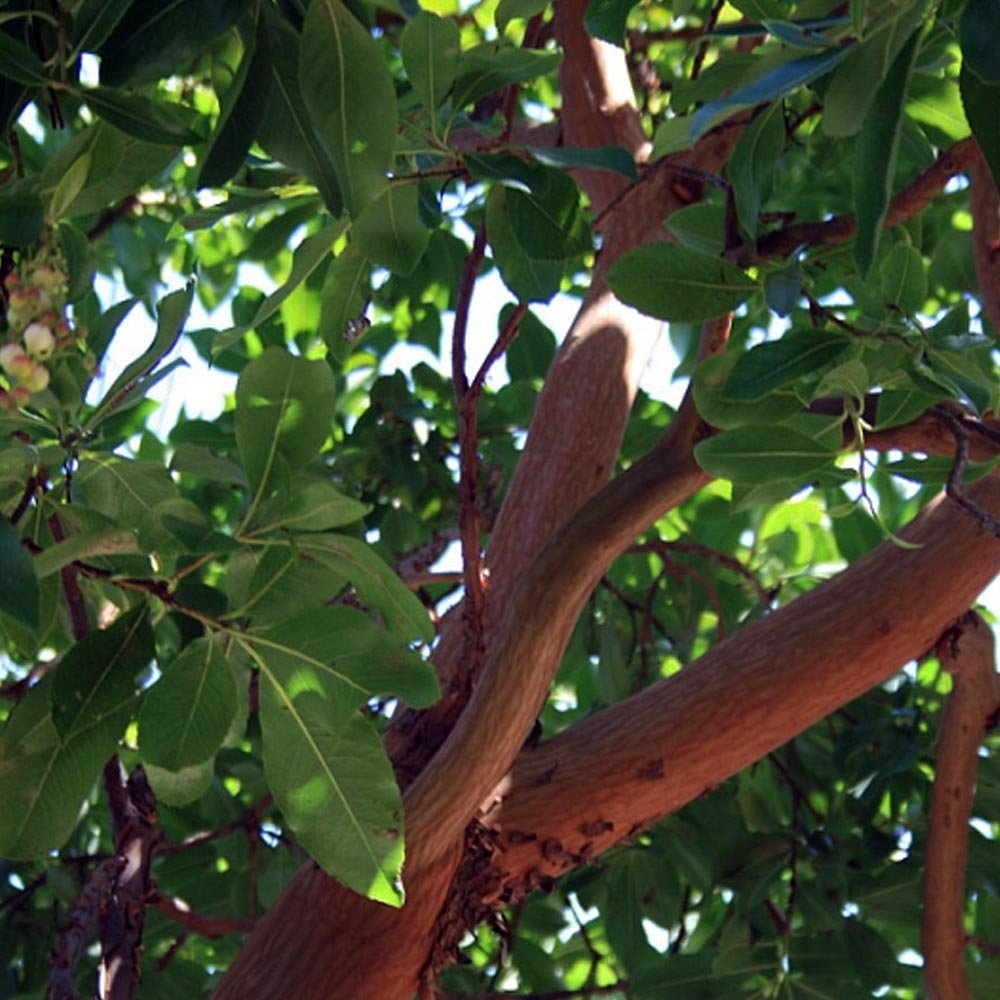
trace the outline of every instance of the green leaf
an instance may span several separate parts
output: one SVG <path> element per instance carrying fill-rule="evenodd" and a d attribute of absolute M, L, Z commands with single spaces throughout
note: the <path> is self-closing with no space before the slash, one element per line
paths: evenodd
<path fill-rule="evenodd" d="M 91 167 L 91 156 L 90 152 L 85 152 L 72 163 L 53 191 L 49 204 L 48 215 L 50 221 L 57 221 L 64 216 L 84 186 Z"/>
<path fill-rule="evenodd" d="M 34 52 L 25 45 L 4 32 L 0 30 L 0 65 L 4 77 L 28 85 L 48 83 L 49 78 L 43 63 Z"/>
<path fill-rule="evenodd" d="M 262 324 L 277 312 L 290 295 L 318 268 L 329 261 L 331 248 L 345 227 L 345 223 L 334 223 L 303 239 L 294 252 L 291 270 L 285 282 L 262 302 L 250 323 L 233 327 L 218 334 L 211 345 L 215 355 L 240 340 L 248 331 Z"/>
<path fill-rule="evenodd" d="M 259 9 L 255 14 L 255 31 L 246 33 L 244 51 L 227 90 L 221 100 L 221 111 L 207 148 L 197 180 L 197 187 L 220 187 L 237 173 L 258 133 L 266 111 L 271 84 L 270 48 L 266 32 L 266 22 Z"/>
<path fill-rule="evenodd" d="M 681 245 L 714 257 L 721 255 L 725 248 L 725 218 L 726 210 L 723 205 L 702 202 L 684 206 L 671 213 L 666 223 L 667 227 L 678 239 Z"/>
<path fill-rule="evenodd" d="M 288 494 L 278 496 L 262 508 L 260 514 L 249 527 L 255 535 L 279 530 L 298 531 L 324 531 L 358 521 L 371 510 L 371 506 L 346 496 L 325 479 L 304 479 L 300 477 Z"/>
<path fill-rule="evenodd" d="M 211 759 L 222 745 L 237 709 L 237 697 L 234 675 L 217 639 L 202 637 L 187 645 L 175 659 L 163 667 L 161 678 L 144 696 L 139 717 L 139 747 L 144 760 L 167 770 L 176 772 Z"/>
<path fill-rule="evenodd" d="M 214 775 L 214 761 L 210 759 L 174 772 L 146 762 L 144 768 L 157 801 L 172 807 L 181 807 L 191 804 L 204 796 L 211 786 Z"/>
<path fill-rule="evenodd" d="M 104 722 L 128 717 L 137 695 L 138 677 L 149 665 L 154 655 L 153 635 L 144 603 L 121 615 L 108 629 L 94 632 L 82 639 L 65 654 L 54 674 L 52 692 L 52 720 L 63 743 L 92 728 L 100 728 Z"/>
<path fill-rule="evenodd" d="M 57 228 L 58 236 L 66 262 L 66 267 L 68 274 L 68 300 L 74 304 L 80 301 L 91 290 L 91 284 L 96 267 L 96 259 L 89 240 L 84 232 L 69 222 L 60 222 Z"/>
<path fill-rule="evenodd" d="M 654 243 L 637 248 L 621 256 L 608 271 L 608 283 L 619 298 L 643 312 L 673 322 L 694 322 L 712 318 L 735 308 L 758 289 L 758 284 L 739 269 L 725 261 L 687 248 L 666 243 Z"/>
<path fill-rule="evenodd" d="M 176 148 L 141 141 L 102 121 L 98 121 L 77 134 L 48 161 L 41 175 L 41 189 L 44 197 L 50 197 L 71 165 L 85 153 L 90 153 L 91 159 L 87 182 L 72 204 L 72 215 L 77 217 L 101 210 L 107 205 L 133 195 L 145 182 L 165 168 L 176 155 Z"/>
<path fill-rule="evenodd" d="M 268 6 L 264 10 L 270 65 L 270 77 L 267 102 L 263 118 L 259 126 L 258 141 L 268 153 L 303 175 L 315 184 L 331 214 L 337 218 L 344 208 L 333 159 L 319 138 L 307 110 L 299 84 L 299 37 L 287 22 Z"/>
<path fill-rule="evenodd" d="M 803 480 L 830 464 L 837 453 L 811 437 L 786 427 L 768 425 L 741 427 L 724 432 L 698 444 L 695 449 L 695 457 L 699 465 L 712 475 L 746 483 L 761 483 L 784 480 Z"/>
<path fill-rule="evenodd" d="M 157 327 L 152 341 L 144 352 L 127 366 L 105 393 L 101 402 L 87 419 L 86 426 L 90 429 L 97 427 L 101 421 L 121 406 L 122 395 L 133 388 L 147 383 L 153 371 L 166 354 L 172 350 L 180 336 L 189 314 L 194 294 L 194 283 L 189 281 L 185 288 L 169 293 L 160 300 L 157 306 Z"/>
<path fill-rule="evenodd" d="M 906 243 L 898 243 L 883 260 L 881 266 L 881 287 L 883 297 L 887 303 L 906 313 L 916 313 L 923 305 L 927 296 L 927 284 L 926 267 L 922 256 L 918 250 Z"/>
<path fill-rule="evenodd" d="M 834 73 L 824 98 L 823 127 L 830 136 L 843 137 L 857 133 L 881 83 L 906 42 L 919 26 L 924 15 L 926 4 L 921 1 L 899 10 L 890 7 L 884 20 L 868 33 L 863 41 L 855 47 Z"/>
<path fill-rule="evenodd" d="M 318 608 L 335 598 L 347 583 L 344 575 L 336 569 L 305 554 L 297 545 L 285 543 L 268 546 L 253 572 L 245 591 L 239 595 L 241 604 L 226 616 L 230 620 L 249 618 L 255 626 L 286 619 L 307 608 Z"/>
<path fill-rule="evenodd" d="M 584 17 L 584 24 L 589 35 L 620 47 L 624 47 L 626 23 L 629 13 L 636 4 L 636 0 L 589 0 Z"/>
<path fill-rule="evenodd" d="M 42 579 L 55 573 L 72 562 L 98 555 L 130 554 L 140 552 L 134 530 L 126 527 L 109 526 L 96 528 L 70 535 L 62 541 L 46 548 L 35 557 L 34 564 L 38 579 Z"/>
<path fill-rule="evenodd" d="M 843 333 L 818 330 L 807 330 L 788 333 L 779 340 L 757 345 L 739 357 L 724 387 L 723 398 L 741 402 L 753 401 L 794 382 L 802 376 L 813 374 L 845 353 L 853 341 Z"/>
<path fill-rule="evenodd" d="M 728 174 L 732 185 L 737 214 L 742 229 L 751 240 L 756 237 L 761 206 L 769 195 L 777 162 L 785 146 L 785 124 L 781 102 L 774 102 L 745 129 L 738 141 L 728 164 Z"/>
<path fill-rule="evenodd" d="M 764 294 L 767 305 L 777 315 L 784 318 L 791 314 L 800 299 L 805 281 L 802 269 L 798 262 L 794 260 L 773 270 L 768 270 L 764 276 Z"/>
<path fill-rule="evenodd" d="M 1000 117 L 996 113 L 996 109 L 1000 104 L 1000 84 L 986 84 L 967 67 L 963 66 L 960 73 L 959 82 L 963 108 L 977 143 L 993 175 L 995 181 L 1000 187 Z"/>
<path fill-rule="evenodd" d="M 523 83 L 553 71 L 560 65 L 561 53 L 516 48 L 498 43 L 485 43 L 461 53 L 458 75 L 453 91 L 453 101 L 455 108 L 463 108 L 500 88 L 513 83 Z"/>
<path fill-rule="evenodd" d="M 193 115 L 181 106 L 151 99 L 137 94 L 127 94 L 109 87 L 94 87 L 81 91 L 81 95 L 91 110 L 110 124 L 128 134 L 146 142 L 176 147 L 194 144 L 202 140 L 190 127 Z"/>
<path fill-rule="evenodd" d="M 99 49 L 101 59 L 100 76 L 102 84 L 113 86 L 151 82 L 167 76 L 183 73 L 194 58 L 214 39 L 233 26 L 248 7 L 250 0 L 147 0 L 135 0 Z"/>
<path fill-rule="evenodd" d="M 38 238 L 45 220 L 45 213 L 37 189 L 37 184 L 32 181 L 16 181 L 0 188 L 0 243 L 12 246 L 26 246 L 35 242 Z"/>
<path fill-rule="evenodd" d="M 939 395 L 933 395 L 914 388 L 895 390 L 886 390 L 879 394 L 876 414 L 875 429 L 881 430 L 906 424 L 920 416 L 944 396 L 944 391 Z"/>
<path fill-rule="evenodd" d="M 235 427 L 237 443 L 247 478 L 255 492 L 253 506 L 257 505 L 272 481 L 278 459 L 291 471 L 304 467 L 319 451 L 330 432 L 334 407 L 334 384 L 332 372 L 324 361 L 312 361 L 293 356 L 281 348 L 273 347 L 268 349 L 248 364 L 241 374 L 236 391 Z"/>
<path fill-rule="evenodd" d="M 18 621 L 31 631 L 36 631 L 39 623 L 39 591 L 34 562 L 30 554 L 21 544 L 17 530 L 6 517 L 0 516 L 0 586 L 0 611 Z"/>
<path fill-rule="evenodd" d="M 609 145 L 596 147 L 525 147 L 539 163 L 559 169 L 598 169 L 620 174 L 633 181 L 638 179 L 638 170 L 633 156 L 622 146 Z"/>
<path fill-rule="evenodd" d="M 1000 84 L 1000 54 L 997 50 L 996 41 L 1000 33 L 1000 5 L 994 0 L 968 0 L 960 18 L 958 35 L 963 58 L 963 66 L 973 73 L 985 84 Z"/>
<path fill-rule="evenodd" d="M 338 570 L 353 584 L 362 602 L 380 613 L 391 630 L 407 638 L 419 638 L 426 642 L 433 640 L 434 630 L 426 610 L 417 598 L 385 563 L 381 560 L 367 543 L 359 539 L 332 534 L 298 536 L 297 544 L 306 553 Z"/>
<path fill-rule="evenodd" d="M 430 238 L 430 231 L 421 223 L 416 185 L 408 183 L 390 185 L 368 204 L 352 227 L 352 240 L 360 251 L 373 263 L 399 274 L 410 274 L 424 253 Z"/>
<path fill-rule="evenodd" d="M 439 695 L 436 677 L 429 663 L 407 648 L 398 636 L 376 626 L 362 613 L 348 607 L 322 607 L 302 614 L 270 627 L 252 631 L 245 638 L 273 668 L 280 668 L 288 677 L 300 670 L 321 675 L 328 700 L 327 710 L 332 724 L 339 726 L 347 724 L 360 706 L 376 696 L 394 695 L 415 707 L 425 707 L 433 703 Z"/>
<path fill-rule="evenodd" d="M 852 45 L 845 45 L 814 55 L 793 59 L 765 72 L 759 77 L 725 97 L 707 102 L 691 118 L 691 139 L 697 139 L 723 117 L 740 108 L 773 101 L 808 83 L 828 73 L 852 51 Z"/>
<path fill-rule="evenodd" d="M 487 229 L 491 246 L 502 277 L 508 288 L 522 301 L 547 301 L 558 291 L 565 268 L 563 261 L 545 260 L 535 258 L 526 253 L 520 244 L 511 222 L 508 210 L 509 196 L 517 193 L 504 186 L 495 184 L 487 198 Z"/>
<path fill-rule="evenodd" d="M 81 52 L 94 52 L 100 47 L 131 5 L 132 0 L 82 0 L 73 16 L 72 42 L 75 50 Z"/>
<path fill-rule="evenodd" d="M 378 735 L 368 721 L 353 713 L 345 719 L 339 710 L 325 664 L 308 653 L 303 656 L 281 642 L 248 641 L 248 650 L 261 673 L 260 706 L 264 760 L 269 784 L 286 821 L 302 845 L 325 871 L 356 891 L 393 906 L 403 905 L 403 893 L 400 879 L 403 859 L 402 804 L 394 776 Z M 309 628 L 311 617 L 301 624 Z"/>
<path fill-rule="evenodd" d="M 313 0 L 306 14 L 300 46 L 299 81 L 302 95 L 320 140 L 332 159 L 345 206 L 354 217 L 383 189 L 393 158 L 397 114 L 394 85 L 380 46 L 339 0 Z"/>
<path fill-rule="evenodd" d="M 321 293 L 321 312 L 317 332 L 337 360 L 344 361 L 358 335 L 354 325 L 364 314 L 370 287 L 371 262 L 352 245 L 346 248 L 328 268 Z"/>
<path fill-rule="evenodd" d="M 532 259 L 546 261 L 559 261 L 568 260 L 592 249 L 592 240 L 589 223 L 581 204 L 579 188 L 569 175 L 551 168 L 546 168 L 544 188 L 537 188 L 529 192 L 513 189 L 507 189 L 505 200 L 506 213 L 511 231 L 523 253 Z"/>
<path fill-rule="evenodd" d="M 405 25 L 400 41 L 401 53 L 407 75 L 423 106 L 431 112 L 442 106 L 457 76 L 461 43 L 459 26 L 455 21 L 426 11 L 421 11 Z"/>
<path fill-rule="evenodd" d="M 106 455 L 82 460 L 73 478 L 74 501 L 111 519 L 117 525 L 138 525 L 156 505 L 177 495 L 177 488 L 165 467 L 158 462 L 147 460 L 132 460 Z M 116 551 L 127 551 L 127 535 L 106 534 L 94 536 L 92 541 L 119 547 Z M 49 564 L 56 559 L 53 554 Z"/>
<path fill-rule="evenodd" d="M 0 811 L 0 855 L 11 860 L 39 858 L 64 844 L 77 824 L 82 803 L 115 745 L 127 721 L 128 712 L 108 717 L 104 722 L 78 731 L 62 741 L 52 721 L 52 679 L 45 678 L 19 703 L 7 723 L 0 741 L 0 797 L 5 805 Z"/>
<path fill-rule="evenodd" d="M 856 140 L 854 179 L 854 205 L 859 227 L 854 248 L 855 261 L 862 276 L 867 275 L 875 256 L 880 230 L 886 214 L 892 187 L 900 142 L 902 117 L 907 87 L 918 48 L 920 30 L 913 33 L 896 58 L 875 96 Z"/>
<path fill-rule="evenodd" d="M 513 20 L 527 20 L 544 11 L 548 6 L 549 0 L 500 0 L 495 12 L 495 22 L 501 35 Z"/>

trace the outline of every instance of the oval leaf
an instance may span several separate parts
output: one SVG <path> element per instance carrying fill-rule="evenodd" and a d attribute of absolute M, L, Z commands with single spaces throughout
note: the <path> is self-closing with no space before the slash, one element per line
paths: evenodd
<path fill-rule="evenodd" d="M 699 444 L 695 450 L 695 457 L 701 467 L 712 475 L 744 483 L 759 483 L 784 480 L 801 480 L 821 470 L 831 462 L 837 453 L 816 440 L 792 429 L 780 426 L 747 426 L 724 432 Z"/>
<path fill-rule="evenodd" d="M 687 248 L 667 243 L 656 243 L 640 247 L 625 254 L 614 263 L 608 273 L 608 283 L 619 298 L 643 312 L 669 321 L 680 322 L 694 322 L 713 318 L 737 307 L 758 289 L 758 284 L 742 271 L 725 261 Z"/>
<path fill-rule="evenodd" d="M 300 47 L 299 82 L 305 103 L 320 140 L 332 159 L 345 205 L 352 215 L 357 215 L 384 186 L 395 148 L 396 102 L 394 84 L 380 46 L 339 0 L 313 0 L 306 15 Z"/>

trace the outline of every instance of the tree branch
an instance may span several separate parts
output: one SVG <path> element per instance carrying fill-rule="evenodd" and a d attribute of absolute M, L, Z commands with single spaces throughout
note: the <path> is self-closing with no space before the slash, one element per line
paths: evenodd
<path fill-rule="evenodd" d="M 953 676 L 953 689 L 947 700 L 941 718 L 930 807 L 925 858 L 924 905 L 921 933 L 925 977 L 929 994 L 939 1000 L 971 1000 L 972 994 L 964 972 L 965 934 L 965 880 L 970 818 L 978 768 L 978 751 L 985 731 L 995 722 L 1000 703 L 1000 678 L 995 671 L 995 642 L 989 625 L 974 611 L 943 635 L 936 650 L 942 667 Z"/>
<path fill-rule="evenodd" d="M 491 870 L 494 898 L 515 899 L 534 885 L 598 854 L 708 790 L 885 679 L 910 660 L 930 650 L 945 627 L 967 607 L 1000 570 L 1000 540 L 982 533 L 963 512 L 939 498 L 901 533 L 918 547 L 905 549 L 888 540 L 833 579 L 726 638 L 682 672 L 580 722 L 537 747 L 522 750 L 509 774 L 499 783 L 482 817 L 501 849 Z M 1000 476 L 977 482 L 968 492 L 983 509 L 1000 512 Z"/>
<path fill-rule="evenodd" d="M 943 153 L 911 183 L 892 197 L 884 223 L 886 228 L 901 224 L 922 210 L 936 197 L 951 178 L 969 168 L 979 156 L 978 149 L 972 137 L 958 142 Z M 786 255 L 804 246 L 812 247 L 838 244 L 853 238 L 857 230 L 857 222 L 854 214 L 846 214 L 824 221 L 795 223 L 765 235 L 758 240 L 756 251 L 745 254 L 739 262 L 743 266 Z"/>
<path fill-rule="evenodd" d="M 970 173 L 971 184 L 970 207 L 973 220 L 973 251 L 979 289 L 979 298 L 985 315 L 993 326 L 995 333 L 1000 334 L 1000 196 L 992 173 L 981 155 L 977 155 L 972 162 Z"/>

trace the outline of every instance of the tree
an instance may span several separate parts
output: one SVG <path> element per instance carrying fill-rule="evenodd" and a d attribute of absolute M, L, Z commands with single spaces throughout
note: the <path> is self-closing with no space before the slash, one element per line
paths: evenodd
<path fill-rule="evenodd" d="M 1000 326 L 998 5 L 992 0 L 893 3 L 511 1 L 485 4 L 279 0 L 11 0 L 1 19 L 3 408 L 0 424 L 0 617 L 6 678 L 0 690 L 3 996 L 188 997 L 622 997 L 991 996 L 1000 991 L 999 770 L 992 727 L 1000 705 L 989 626 L 968 609 L 1000 569 L 996 333 Z M 172 353 L 181 342 L 237 382 L 215 420 L 185 412 L 155 433 L 149 391 L 184 363 Z M 686 394 L 675 408 L 638 389 L 665 320 Z M 471 362 L 483 279 L 504 285 L 482 364 Z M 558 293 L 579 303 L 559 347 L 539 309 Z M 142 309 L 155 329 L 144 350 L 128 342 Z M 435 566 L 451 544 L 461 549 L 460 573 Z M 408 343 L 404 371 L 388 355 Z"/>

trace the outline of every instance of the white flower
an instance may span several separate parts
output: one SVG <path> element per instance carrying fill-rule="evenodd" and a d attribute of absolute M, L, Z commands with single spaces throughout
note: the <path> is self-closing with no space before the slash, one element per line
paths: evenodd
<path fill-rule="evenodd" d="M 36 359 L 43 360 L 51 355 L 55 347 L 55 338 L 50 328 L 45 324 L 38 322 L 31 322 L 24 331 L 22 335 L 24 344 L 29 354 Z"/>

